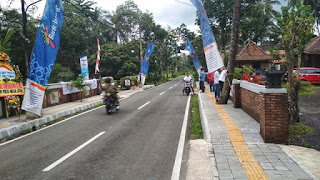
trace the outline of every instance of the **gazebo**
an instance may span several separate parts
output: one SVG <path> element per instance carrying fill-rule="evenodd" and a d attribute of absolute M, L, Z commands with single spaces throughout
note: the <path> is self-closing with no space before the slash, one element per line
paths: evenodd
<path fill-rule="evenodd" d="M 304 67 L 315 67 L 320 68 L 320 36 L 317 36 L 310 40 L 310 41 L 306 46 L 306 48 L 304 52 L 301 66 Z"/>
<path fill-rule="evenodd" d="M 267 54 L 264 50 L 259 47 L 251 40 L 243 47 L 237 55 L 236 58 L 236 67 L 238 67 L 238 68 L 244 65 L 248 66 L 252 66 L 255 69 L 259 69 L 264 70 L 269 69 L 273 59 L 271 55 Z"/>

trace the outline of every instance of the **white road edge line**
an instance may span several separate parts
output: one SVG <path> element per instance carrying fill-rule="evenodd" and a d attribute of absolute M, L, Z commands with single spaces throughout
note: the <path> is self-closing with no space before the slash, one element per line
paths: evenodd
<path fill-rule="evenodd" d="M 51 165 L 41 171 L 49 171 L 71 156 L 86 146 L 105 133 L 106 132 L 101 132 L 95 136 L 75 149 L 55 162 L 51 164 Z"/>
<path fill-rule="evenodd" d="M 172 173 L 171 180 L 179 180 L 181 167 L 182 161 L 182 159 L 184 147 L 186 135 L 187 124 L 189 111 L 190 102 L 191 96 L 188 97 L 188 101 L 187 103 L 185 112 L 184 119 L 180 136 L 179 144 L 178 147 L 174 164 Z"/>
<path fill-rule="evenodd" d="M 159 94 L 160 96 L 164 94 L 166 92 L 163 92 Z"/>
<path fill-rule="evenodd" d="M 150 101 L 146 103 L 138 108 L 138 110 L 139 110 L 145 106 L 150 103 Z"/>
<path fill-rule="evenodd" d="M 90 112 L 101 108 L 106 106 L 104 105 L 90 110 L 88 110 L 79 114 L 73 116 L 66 119 L 53 124 L 32 132 L 22 136 L 16 138 L 6 142 L 0 144 L 0 147 L 7 144 L 11 143 L 23 138 L 27 137 L 31 135 L 42 131 L 48 128 L 50 128 L 55 126 L 61 123 L 65 122 L 74 118 Z M 130 96 L 123 98 L 118 101 L 121 101 L 129 97 Z"/>

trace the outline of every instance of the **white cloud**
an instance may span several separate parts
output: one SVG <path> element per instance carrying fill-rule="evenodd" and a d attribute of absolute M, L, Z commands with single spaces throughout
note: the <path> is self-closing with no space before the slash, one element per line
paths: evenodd
<path fill-rule="evenodd" d="M 188 0 L 177 0 L 179 1 L 173 0 L 133 0 L 143 12 L 149 11 L 149 12 L 153 13 L 154 19 L 156 23 L 161 25 L 163 28 L 167 28 L 169 25 L 171 28 L 175 28 L 179 26 L 183 23 L 186 24 L 188 28 L 192 31 L 199 29 L 194 25 L 196 17 L 196 8 L 192 6 L 191 2 Z M 117 6 L 125 3 L 126 0 L 92 0 L 97 3 L 97 7 L 113 12 L 115 11 Z M 12 4 L 9 4 L 10 0 L 6 0 L 5 2 L 1 2 L 1 6 L 10 6 L 11 9 L 14 8 L 20 11 L 21 5 L 19 0 L 14 0 Z M 41 17 L 42 15 L 45 4 L 45 0 L 44 0 L 36 4 L 38 7 L 38 11 L 34 15 L 34 17 Z M 24 0 L 28 4 L 34 2 L 34 0 Z"/>

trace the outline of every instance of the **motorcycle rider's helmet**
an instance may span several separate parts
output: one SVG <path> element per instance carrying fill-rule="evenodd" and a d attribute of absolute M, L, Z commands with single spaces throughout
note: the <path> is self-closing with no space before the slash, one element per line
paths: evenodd
<path fill-rule="evenodd" d="M 111 83 L 111 78 L 106 78 L 105 81 L 107 83 Z"/>

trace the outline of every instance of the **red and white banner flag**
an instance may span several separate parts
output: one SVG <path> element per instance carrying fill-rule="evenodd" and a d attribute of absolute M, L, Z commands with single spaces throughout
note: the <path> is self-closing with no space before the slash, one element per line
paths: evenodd
<path fill-rule="evenodd" d="M 99 40 L 97 37 L 98 52 L 97 50 L 97 59 L 95 69 L 95 75 L 98 71 L 99 73 L 100 59 L 100 55 L 101 57 L 100 52 L 100 47 L 99 43 L 100 45 Z"/>

